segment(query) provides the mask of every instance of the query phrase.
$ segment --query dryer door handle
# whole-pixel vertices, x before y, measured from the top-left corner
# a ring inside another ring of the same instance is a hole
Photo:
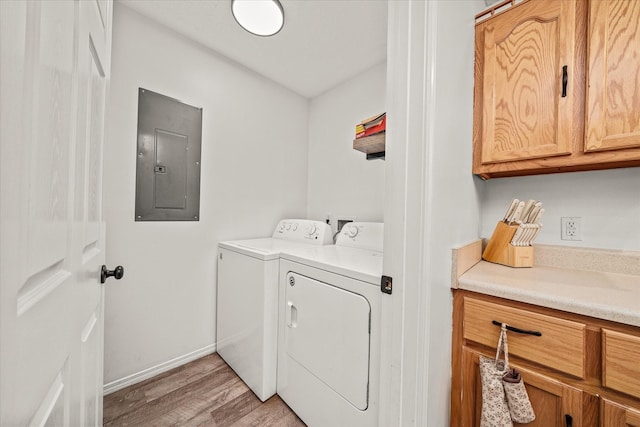
[[[287,311],[286,315],[287,321],[287,326],[291,328],[293,327],[293,328],[297,327],[297,309],[293,303],[294,302],[288,301],[287,306]]]

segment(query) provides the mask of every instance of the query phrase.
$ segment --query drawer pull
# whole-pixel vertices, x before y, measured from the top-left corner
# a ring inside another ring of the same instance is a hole
[[[572,416],[568,414],[565,414],[565,417],[566,427],[572,427],[573,425],[573,423]]]
[[[518,328],[512,326],[506,325],[506,329],[513,332],[523,334],[525,334],[537,336],[542,336],[542,333],[538,331],[531,331],[525,330]],[[499,326],[503,324],[493,319],[492,324]]]

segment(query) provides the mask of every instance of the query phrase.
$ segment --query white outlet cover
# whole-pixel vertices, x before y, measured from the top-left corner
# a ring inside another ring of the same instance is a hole
[[[561,239],[571,241],[581,241],[581,217],[561,217]]]

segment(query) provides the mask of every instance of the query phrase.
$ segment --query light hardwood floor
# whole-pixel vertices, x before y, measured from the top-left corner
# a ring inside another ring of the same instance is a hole
[[[212,354],[142,382],[110,394],[104,397],[104,426],[261,426],[296,427],[305,425],[277,395],[262,403],[223,360],[216,354]]]

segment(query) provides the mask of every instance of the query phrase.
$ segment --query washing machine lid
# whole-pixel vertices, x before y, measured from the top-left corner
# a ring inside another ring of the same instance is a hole
[[[333,244],[333,239],[329,225],[322,221],[299,219],[284,219],[279,222],[271,237],[257,238],[251,239],[227,241],[219,242],[219,248],[230,250],[263,260],[270,260],[279,258],[281,251],[288,248],[328,245]]]
[[[364,249],[334,245],[332,246],[287,248],[282,251],[280,258],[300,263],[309,266],[338,274],[375,285],[379,287],[382,274],[383,266],[383,252]]]
[[[241,240],[220,242],[219,247],[259,259],[264,260],[269,260],[278,259],[282,251],[290,249],[303,248],[311,247],[306,243],[295,241],[291,241],[274,238],[265,238]]]

